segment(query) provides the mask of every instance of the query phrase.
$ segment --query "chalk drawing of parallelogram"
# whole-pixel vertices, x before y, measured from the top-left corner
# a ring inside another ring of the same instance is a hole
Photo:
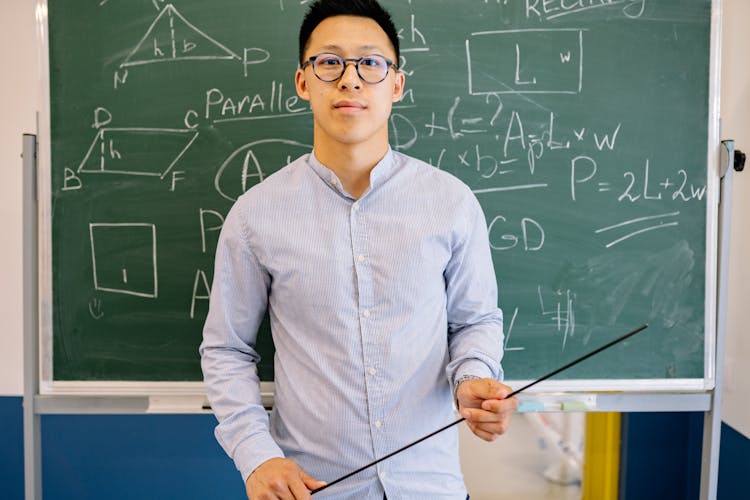
[[[147,298],[157,298],[158,292],[156,231],[154,223],[89,223],[89,227],[94,286],[95,290],[130,295]]]
[[[237,54],[192,24],[171,4],[167,4],[151,24],[145,34],[124,61],[120,64],[120,68],[149,64],[185,60],[242,60]]]
[[[164,178],[190,147],[199,135],[197,131],[189,129],[137,128],[102,128],[98,132],[77,170],[78,173],[117,174],[149,176]]]

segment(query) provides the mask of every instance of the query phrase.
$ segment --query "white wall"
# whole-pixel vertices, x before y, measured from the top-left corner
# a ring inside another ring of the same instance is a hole
[[[744,172],[734,176],[732,217],[728,318],[728,329],[726,349],[723,420],[750,439],[750,355],[750,327],[744,313],[750,294],[750,207],[750,163]],[[721,99],[722,139],[734,139],[736,147],[750,154],[750,67],[747,50],[750,45],[750,31],[747,26],[750,21],[750,0],[724,0]]]
[[[22,331],[22,204],[21,200],[22,174],[21,166],[22,133],[36,133],[35,112],[37,108],[39,83],[35,34],[35,2],[28,0],[3,0],[0,10],[0,60],[4,61],[0,82],[0,218],[3,227],[0,249],[0,395],[19,395],[23,394]]]

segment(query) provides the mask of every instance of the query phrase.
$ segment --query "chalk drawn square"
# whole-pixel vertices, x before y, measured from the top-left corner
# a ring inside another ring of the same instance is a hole
[[[89,223],[94,286],[96,290],[148,298],[157,298],[158,290],[156,248],[156,229],[154,224],[138,223]]]

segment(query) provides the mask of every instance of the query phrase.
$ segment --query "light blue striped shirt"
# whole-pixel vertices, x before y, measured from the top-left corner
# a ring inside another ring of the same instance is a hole
[[[484,214],[468,187],[451,175],[390,149],[371,172],[369,189],[357,201],[343,189],[337,176],[310,154],[299,158],[241,196],[227,216],[217,248],[214,278],[201,352],[208,397],[219,421],[216,431],[218,441],[235,462],[244,479],[266,459],[284,456],[293,460],[314,477],[329,482],[455,420],[452,391],[454,381],[465,374],[502,380],[502,314],[497,305],[497,291]],[[316,498],[382,500],[385,491],[389,499],[465,499],[466,493],[459,462],[457,431],[455,427],[321,492]],[[275,350],[275,396],[270,421],[261,403],[255,346],[258,327],[268,307]]]

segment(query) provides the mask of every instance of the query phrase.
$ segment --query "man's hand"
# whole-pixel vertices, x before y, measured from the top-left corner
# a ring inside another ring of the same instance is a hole
[[[324,481],[319,481],[309,475],[293,461],[285,458],[273,458],[263,463],[253,471],[246,482],[246,491],[249,500],[302,500],[311,498],[310,492],[325,485]]]
[[[518,401],[515,397],[508,399],[504,399],[513,391],[510,387],[492,379],[485,378],[466,380],[460,383],[457,389],[456,394],[459,412],[466,420],[468,426],[475,435],[486,441],[494,441],[497,436],[506,432],[510,423],[510,415],[518,408]]]

